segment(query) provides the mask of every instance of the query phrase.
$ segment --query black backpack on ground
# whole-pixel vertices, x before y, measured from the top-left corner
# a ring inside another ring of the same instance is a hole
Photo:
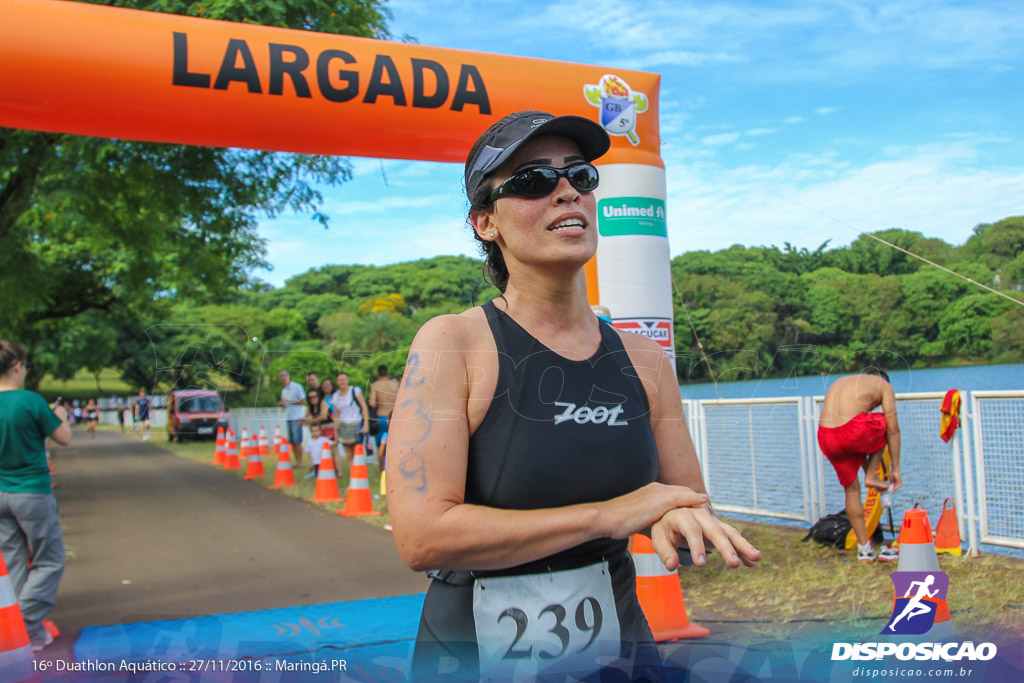
[[[809,529],[808,534],[801,540],[805,542],[810,539],[829,547],[840,548],[845,548],[846,538],[852,527],[845,510],[830,514],[821,518]],[[880,524],[872,536],[872,541],[878,544],[883,544],[884,537]]]

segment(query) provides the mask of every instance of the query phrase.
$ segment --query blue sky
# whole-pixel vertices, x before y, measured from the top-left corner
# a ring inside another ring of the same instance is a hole
[[[898,226],[961,245],[975,226],[1024,212],[1024,2],[868,1],[723,2],[588,0],[391,0],[393,34],[414,36],[421,44],[649,71],[661,74],[661,130],[668,185],[668,229],[672,256],[698,249],[718,250],[733,245],[793,245],[812,249],[829,239],[832,247],[848,244],[862,232]],[[355,180],[324,190],[331,227],[325,231],[308,215],[285,215],[259,224],[273,270],[254,273],[278,287],[290,276],[330,263],[386,264],[443,254],[478,255],[465,224],[466,203],[461,189],[461,165],[353,158]]]

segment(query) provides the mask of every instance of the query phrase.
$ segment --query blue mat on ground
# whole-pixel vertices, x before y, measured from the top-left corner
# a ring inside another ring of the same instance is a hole
[[[252,666],[251,661],[269,659],[305,663],[347,660],[350,668],[358,663],[359,668],[386,668],[397,673],[405,669],[411,655],[425,594],[196,617],[186,619],[88,627],[83,630],[73,649],[77,662],[122,663],[174,662],[180,666],[215,668]]]

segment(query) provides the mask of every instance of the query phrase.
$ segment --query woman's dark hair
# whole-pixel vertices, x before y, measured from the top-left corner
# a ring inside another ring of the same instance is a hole
[[[319,414],[324,397],[322,391],[318,388],[310,387],[306,393],[306,402],[310,409],[310,413],[314,416]],[[314,405],[309,396],[311,392],[316,394],[316,408],[314,411]]]
[[[0,375],[5,375],[11,371],[17,362],[25,362],[27,358],[27,352],[25,348],[19,344],[12,342],[0,339]]]
[[[483,271],[484,279],[504,293],[508,283],[509,273],[501,251],[496,242],[483,240],[473,228],[473,236],[480,244],[480,248],[485,260]],[[470,160],[476,159],[481,148],[490,137],[492,133],[509,122],[527,116],[538,115],[551,116],[545,111],[519,111],[511,114],[494,123],[477,139],[467,157],[466,166],[464,175],[468,175]],[[478,185],[473,195],[468,197],[470,204],[470,212],[480,210],[488,212],[494,203],[488,199],[492,190],[491,183],[486,180]],[[467,220],[472,230],[472,225],[467,216]]]

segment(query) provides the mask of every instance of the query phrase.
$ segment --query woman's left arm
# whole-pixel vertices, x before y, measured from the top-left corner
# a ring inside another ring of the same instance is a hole
[[[645,389],[649,403],[651,424],[659,454],[659,483],[687,486],[700,493],[707,493],[699,462],[685,419],[679,387],[672,364],[660,345],[643,337],[627,333],[625,337],[637,337],[626,342],[629,355]],[[653,546],[668,570],[675,570],[679,565],[677,547],[686,542],[698,567],[705,564],[705,538],[722,554],[727,566],[736,567],[742,563],[752,567],[761,555],[734,527],[718,519],[710,502],[696,507],[683,507],[672,509],[651,527]]]
[[[360,407],[362,416],[362,422],[361,433],[365,435],[369,433],[369,417],[367,405],[361,390],[357,391],[354,386],[353,390],[356,399]]]

